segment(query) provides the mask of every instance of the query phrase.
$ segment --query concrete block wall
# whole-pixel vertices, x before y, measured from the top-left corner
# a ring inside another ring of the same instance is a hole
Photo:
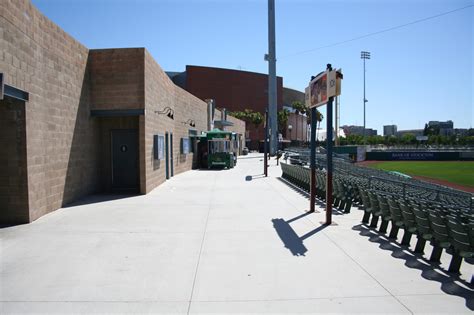
[[[196,130],[199,135],[203,131],[207,131],[207,104],[203,101],[174,84],[165,73],[147,50],[145,50],[145,104],[146,114],[144,118],[145,122],[145,127],[143,131],[143,139],[145,150],[145,158],[141,161],[145,166],[144,168],[146,175],[141,177],[145,179],[145,184],[146,190],[142,193],[147,193],[166,180],[165,167],[165,161],[155,161],[153,155],[153,135],[158,134],[163,136],[167,132],[173,132],[173,152],[174,176],[192,168],[193,158],[193,152],[186,155],[181,154],[181,139],[189,136],[189,130]],[[228,118],[235,125],[226,129],[237,132],[245,136],[245,122],[228,116]],[[155,111],[162,111],[165,107],[169,107],[174,110],[174,121],[165,115],[155,114]],[[190,119],[195,122],[195,127],[191,127],[186,122]],[[215,119],[220,119],[220,111],[215,110]]]
[[[0,167],[0,175],[8,178],[9,186],[0,186],[0,201],[8,205],[8,211],[18,211],[17,223],[30,222],[85,195],[107,189],[110,170],[108,151],[108,133],[111,128],[139,128],[140,193],[148,193],[165,180],[165,162],[153,159],[153,135],[173,132],[174,175],[192,169],[193,154],[183,155],[180,151],[181,138],[189,136],[190,126],[185,122],[192,118],[198,133],[207,129],[207,104],[179,87],[175,86],[149,53],[143,48],[94,50],[90,51],[44,16],[27,0],[0,0],[0,71],[5,74],[6,83],[29,92],[30,100],[24,103],[24,109],[18,122],[23,126],[17,135],[24,136],[24,142],[11,150],[22,153],[6,161],[16,165],[18,171],[13,175]],[[145,109],[145,115],[123,119],[91,118],[90,109]],[[174,121],[165,115],[154,114],[168,106],[174,110]],[[238,132],[245,134],[245,124],[237,120],[236,127]],[[14,204],[10,201],[22,193],[27,194]],[[11,134],[5,133],[5,138],[0,140],[10,143]],[[16,191],[11,188],[26,178]],[[22,214],[20,202],[29,210]],[[2,200],[2,189],[8,196]],[[0,115],[5,111],[3,100]]]
[[[124,48],[122,49],[95,49],[89,51],[89,57],[88,68],[90,76],[91,103],[91,110],[111,110],[144,109],[145,104],[144,97],[145,93],[144,88],[145,76],[144,71],[145,57],[144,59],[145,48]],[[143,137],[144,121],[143,117],[130,116],[117,118],[95,118],[99,121],[100,129],[100,159],[101,191],[111,191],[111,175],[110,134],[112,129],[137,129],[139,136],[139,161],[143,160],[144,146]],[[139,167],[140,179],[145,178],[144,164],[140,162]],[[145,193],[145,180],[140,180],[140,192]]]
[[[124,48],[122,49],[95,49],[89,51],[89,69],[91,76],[90,84],[91,96],[91,108],[104,110],[117,109],[140,109],[144,108],[144,48]]]
[[[88,79],[86,72],[88,49],[67,34],[38,11],[29,0],[0,0],[0,71],[5,73],[6,83],[17,87],[30,93],[30,100],[25,103],[29,222],[83,195],[94,191],[97,187],[97,165],[95,157],[97,148],[95,135],[98,127],[94,120],[89,120],[89,98]]]
[[[175,85],[161,68],[148,51],[145,50],[145,110],[146,108],[144,135],[143,139],[145,150],[145,157],[141,162],[146,166],[144,167],[146,174],[145,191],[142,193],[147,193],[166,180],[165,167],[165,160],[158,161],[153,158],[153,135],[165,135],[166,132],[173,132],[173,148],[174,176],[192,168],[193,153],[182,155],[180,151],[180,143],[182,137],[188,137],[190,126],[184,123],[189,119],[195,120],[195,129],[199,132],[207,130],[207,104]],[[155,111],[163,111],[166,107],[170,107],[174,112],[174,121],[163,114],[156,114]]]

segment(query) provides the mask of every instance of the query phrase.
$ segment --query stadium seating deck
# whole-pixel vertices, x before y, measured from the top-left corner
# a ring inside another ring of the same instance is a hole
[[[430,258],[431,262],[435,263],[440,261],[443,250],[452,256],[449,272],[458,272],[463,259],[474,257],[474,226],[473,195],[437,185],[420,181],[415,179],[400,177],[391,173],[354,165],[342,158],[335,156],[334,161],[333,192],[334,207],[349,213],[352,205],[359,205],[364,211],[362,222],[374,229],[379,228],[379,233],[386,233],[390,222],[391,228],[388,238],[396,239],[400,228],[404,232],[401,245],[409,246],[412,235],[417,235],[418,240],[414,249],[414,253],[423,253],[426,241],[430,242],[434,248]],[[282,177],[304,190],[310,191],[310,181],[309,156],[307,150],[286,154],[290,163],[281,163]],[[326,160],[324,155],[318,154],[316,158],[317,163],[316,178],[316,194],[319,199],[323,200],[325,196],[326,184],[325,164]]]

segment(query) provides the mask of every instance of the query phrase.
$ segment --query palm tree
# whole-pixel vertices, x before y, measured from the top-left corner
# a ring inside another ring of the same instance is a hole
[[[289,115],[289,111],[285,109],[283,109],[277,113],[278,127],[279,132],[282,134],[286,129]]]

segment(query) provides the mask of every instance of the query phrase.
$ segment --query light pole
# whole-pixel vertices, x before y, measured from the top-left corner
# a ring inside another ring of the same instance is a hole
[[[277,135],[278,131],[277,124],[277,89],[276,66],[275,30],[275,0],[268,0],[268,54],[265,55],[265,60],[267,60],[269,64],[268,87],[268,99],[269,129],[270,133],[268,135],[270,139],[269,152],[272,157],[275,154],[277,149],[277,142],[278,138]]]
[[[364,142],[365,144],[366,135],[366,131],[365,133],[366,127],[366,103],[368,102],[366,98],[365,83],[365,72],[366,74],[365,65],[365,61],[366,59],[370,59],[370,52],[365,51],[361,51],[361,59],[363,59],[363,109],[364,113],[363,120],[363,134]]]

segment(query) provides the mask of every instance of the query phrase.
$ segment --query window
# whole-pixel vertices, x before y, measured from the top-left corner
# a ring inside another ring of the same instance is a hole
[[[189,138],[182,138],[181,141],[181,154],[189,154],[190,150],[190,143]]]
[[[197,130],[193,129],[189,129],[188,132],[190,140],[189,143],[189,153],[195,153],[194,150],[195,150],[196,142],[196,137],[198,134]]]
[[[219,140],[215,139],[216,140],[210,140],[209,143],[209,151],[211,154],[221,152],[229,152],[230,148],[230,140],[220,139]]]
[[[162,135],[154,135],[154,144],[153,148],[154,152],[154,159],[157,160],[163,160],[164,158],[164,136]]]

